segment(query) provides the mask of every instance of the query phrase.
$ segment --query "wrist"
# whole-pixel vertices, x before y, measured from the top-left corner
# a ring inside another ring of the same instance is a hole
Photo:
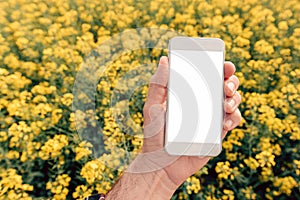
[[[177,187],[174,183],[169,177],[165,170],[163,169],[160,170],[155,172],[151,172],[152,179],[148,184],[154,183],[154,185],[152,189],[152,198],[148,198],[151,199],[159,199],[163,200],[170,199],[175,191],[176,191]]]
[[[177,188],[177,187],[169,178],[166,172],[162,169],[151,172],[137,173],[125,172],[115,185],[111,191],[107,195],[106,199],[108,200],[112,199],[116,200],[123,199],[138,199],[151,200],[149,199],[165,200],[170,199]]]

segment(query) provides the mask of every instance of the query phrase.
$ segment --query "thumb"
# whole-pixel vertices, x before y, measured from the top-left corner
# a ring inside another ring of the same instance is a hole
[[[147,100],[144,106],[144,124],[146,125],[150,123],[151,121],[150,113],[150,109],[153,105],[158,104],[164,104],[166,100],[167,89],[167,85],[169,76],[169,66],[168,59],[166,56],[162,56],[160,60],[157,71],[156,72],[152,77],[150,80],[148,95]]]
[[[151,78],[149,88],[147,100],[144,106],[144,137],[143,152],[154,151],[163,148],[164,136],[165,114],[165,105],[167,90],[167,86],[169,74],[169,65],[167,57],[163,56],[160,60],[157,71]]]

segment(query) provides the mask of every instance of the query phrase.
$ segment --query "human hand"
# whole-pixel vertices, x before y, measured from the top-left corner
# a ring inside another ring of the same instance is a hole
[[[138,199],[142,198],[147,199],[169,199],[178,187],[190,176],[196,172],[201,168],[209,161],[210,157],[206,156],[201,157],[197,156],[176,156],[170,155],[164,150],[165,118],[167,90],[167,86],[169,74],[169,67],[168,58],[164,56],[161,58],[156,72],[150,81],[147,101],[144,106],[144,141],[142,149],[142,153],[137,156],[127,169],[114,191],[110,192],[112,199],[118,199],[117,197],[124,195],[124,188],[134,188],[132,192],[127,194],[128,199]],[[241,115],[238,107],[241,101],[241,97],[237,90],[239,83],[238,78],[234,75],[235,67],[231,62],[225,62],[224,67],[224,90],[226,97],[224,101],[224,110],[226,114],[223,125],[222,139],[226,136],[227,132],[231,130],[239,124],[241,120]]]
[[[147,170],[149,171],[161,168],[165,170],[171,180],[178,186],[191,175],[193,174],[207,163],[210,157],[206,156],[205,157],[189,156],[172,156],[166,153],[163,148],[164,146],[164,134],[166,102],[167,90],[167,85],[169,74],[169,66],[167,57],[161,57],[157,71],[151,79],[149,88],[148,97],[144,107],[144,140],[143,149],[144,157],[148,156],[147,158],[147,162],[153,169],[151,169],[147,166],[140,166],[135,170]],[[224,90],[226,97],[224,103],[224,108],[226,115],[223,126],[222,138],[224,138],[227,132],[237,126],[241,120],[241,115],[238,107],[241,101],[241,97],[237,90],[239,83],[238,78],[234,75],[235,67],[231,62],[225,62],[224,67]],[[150,165],[149,161],[155,162]]]

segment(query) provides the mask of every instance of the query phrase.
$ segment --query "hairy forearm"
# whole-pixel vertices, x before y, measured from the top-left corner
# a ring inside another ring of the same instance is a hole
[[[139,199],[148,200],[152,199],[161,200],[166,200],[171,198],[177,187],[168,177],[168,176],[164,170],[158,170],[154,172],[142,173],[133,173],[125,172],[123,175],[114,186],[112,190],[107,194],[106,199],[109,200],[132,200]]]

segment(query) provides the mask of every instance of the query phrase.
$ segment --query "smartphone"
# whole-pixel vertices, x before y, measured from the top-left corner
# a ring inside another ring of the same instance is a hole
[[[174,37],[169,42],[169,61],[170,69],[168,85],[165,136],[165,140],[164,145],[166,152],[172,155],[205,156],[216,156],[221,152],[222,148],[221,138],[223,127],[224,110],[223,106],[224,96],[224,62],[225,46],[223,40],[216,38],[202,38],[180,37]]]

